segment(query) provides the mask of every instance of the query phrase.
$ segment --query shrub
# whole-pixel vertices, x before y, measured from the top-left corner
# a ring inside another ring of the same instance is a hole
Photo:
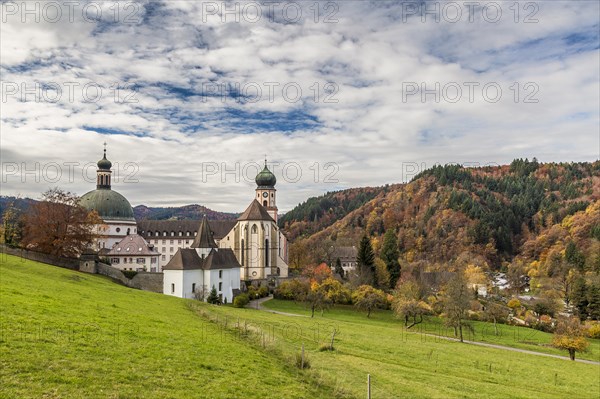
[[[311,367],[309,359],[306,353],[304,355],[304,362],[302,362],[302,354],[299,352],[295,354],[295,358],[294,362],[296,367],[300,369],[305,368],[303,369],[307,369]]]
[[[519,308],[521,307],[521,303],[518,299],[514,298],[507,303],[507,306],[510,308],[516,313]]]
[[[324,343],[319,346],[319,351],[323,352],[324,351],[332,351],[336,349],[334,348],[332,348],[329,343]]]
[[[257,292],[259,296],[259,297],[264,298],[262,297],[267,297],[269,294],[269,292],[267,288],[265,287],[260,287]]]
[[[586,334],[589,338],[596,339],[600,339],[600,323],[595,323],[587,326],[586,333]]]
[[[130,270],[125,270],[121,272],[125,275],[126,278],[131,279],[139,272]]]
[[[241,294],[237,296],[236,296],[233,301],[233,306],[237,308],[242,308],[246,306],[249,302],[249,298],[247,294]]]
[[[304,301],[306,298],[310,289],[310,285],[307,280],[293,279],[294,280],[284,281],[274,292],[274,297],[277,299],[291,300],[298,301]]]

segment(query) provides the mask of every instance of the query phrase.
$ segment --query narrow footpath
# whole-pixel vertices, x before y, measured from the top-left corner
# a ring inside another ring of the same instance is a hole
[[[565,360],[570,360],[569,356],[564,356],[544,353],[535,351],[510,347],[501,345],[482,342],[464,340],[463,343],[468,344],[475,345],[497,349],[510,351],[540,356],[550,357]],[[266,308],[261,305],[265,302],[272,299],[272,296],[250,301],[246,307],[249,308],[276,314],[293,317],[308,317],[308,316],[291,313],[277,311]],[[433,338],[459,342],[459,339],[455,338],[431,334],[425,334],[417,332],[413,334],[422,334]],[[600,361],[595,361],[583,359],[575,359],[576,362],[584,363],[587,364],[600,365]]]

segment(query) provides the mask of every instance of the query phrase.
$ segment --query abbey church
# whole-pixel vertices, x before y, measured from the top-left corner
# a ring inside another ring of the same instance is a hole
[[[277,225],[276,176],[268,169],[266,161],[263,169],[256,177],[255,195],[246,209],[237,220],[221,221],[163,220],[147,220],[136,222],[131,204],[125,197],[113,189],[111,184],[112,164],[107,158],[105,148],[103,157],[98,163],[96,189],[81,196],[81,204],[89,210],[96,210],[104,223],[95,227],[98,237],[94,248],[101,255],[109,258],[112,266],[119,269],[164,273],[164,293],[181,297],[192,298],[200,289],[209,290],[214,286],[221,297],[230,301],[242,281],[267,281],[288,276],[288,241]]]

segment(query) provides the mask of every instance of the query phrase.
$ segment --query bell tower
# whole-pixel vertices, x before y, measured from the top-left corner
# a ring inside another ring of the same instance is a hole
[[[256,176],[255,181],[257,185],[255,199],[266,208],[270,216],[277,222],[277,212],[278,210],[276,204],[276,188],[275,190],[276,179],[275,175],[267,168],[267,161],[265,158],[265,164],[263,170]]]
[[[106,189],[111,190],[111,176],[112,172],[111,170],[112,164],[106,157],[106,143],[104,143],[104,153],[103,157],[97,164],[98,167],[97,172],[97,189]]]

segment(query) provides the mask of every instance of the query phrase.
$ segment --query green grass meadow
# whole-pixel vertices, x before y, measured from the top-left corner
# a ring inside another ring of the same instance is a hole
[[[303,306],[289,302],[270,300],[264,306],[302,316],[287,316],[250,309],[238,309],[228,306],[215,306],[127,288],[103,278],[41,264],[2,254],[0,265],[0,398],[349,398],[366,398],[368,373],[372,377],[372,398],[598,398],[600,394],[600,366],[453,342],[405,330],[390,312],[378,312],[370,318],[347,307],[335,309],[311,319]],[[514,331],[507,329],[494,343],[553,353],[554,349],[542,345],[548,337],[542,334],[525,340],[507,338]],[[299,370],[294,365],[294,358],[303,347],[311,369]],[[335,344],[336,351],[320,351],[336,329]],[[432,319],[422,326],[435,332],[438,320]],[[598,342],[585,357],[598,359]]]
[[[210,332],[213,325],[189,310],[185,300],[123,287],[105,278],[67,270],[1,254],[0,275],[0,398],[291,398],[331,397],[331,389],[316,386],[293,367],[279,362],[267,353],[251,346],[230,334],[215,335]]]

